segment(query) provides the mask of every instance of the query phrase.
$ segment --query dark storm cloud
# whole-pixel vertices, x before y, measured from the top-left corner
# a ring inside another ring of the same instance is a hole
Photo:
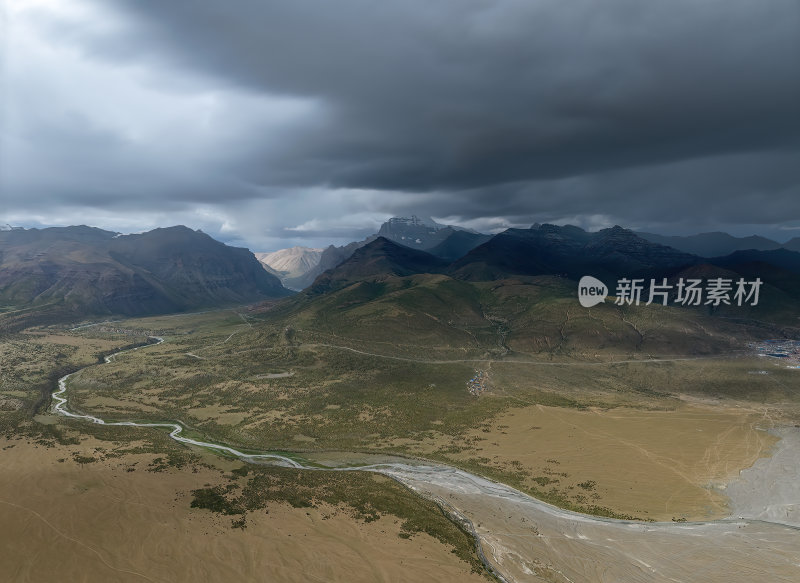
[[[89,119],[45,141],[36,114],[53,107],[41,99],[50,86],[32,87],[19,100],[28,109],[16,133],[32,153],[26,158],[16,149],[15,195],[20,202],[30,193],[72,205],[127,206],[136,195],[156,209],[216,203],[222,209],[245,208],[224,229],[266,230],[274,238],[358,235],[390,214],[422,213],[481,226],[556,221],[603,227],[608,221],[653,229],[779,224],[800,220],[800,5],[794,0],[603,0],[440,0],[236,1],[76,0],[77,14],[30,13],[41,38],[72,60],[57,68],[69,75],[87,65],[104,67],[102,75],[66,80],[58,87],[81,87],[71,100]],[[54,57],[45,55],[48,66],[25,69],[57,77]],[[50,180],[42,180],[28,166],[47,160]],[[65,129],[63,106],[50,116],[53,127]],[[266,198],[267,207],[247,206]]]
[[[249,89],[318,98],[328,105],[330,117],[302,130],[275,153],[255,153],[242,170],[259,182],[405,190],[466,189],[513,181],[549,179],[711,155],[798,147],[800,128],[800,9],[795,1],[680,1],[643,3],[638,0],[514,2],[453,1],[378,3],[354,0],[335,2],[162,2],[133,0],[123,3],[137,25],[113,37],[90,36],[93,50],[118,59],[143,59],[216,76]]]

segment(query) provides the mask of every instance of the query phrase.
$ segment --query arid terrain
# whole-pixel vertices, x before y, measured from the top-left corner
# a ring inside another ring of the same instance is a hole
[[[557,486],[581,497],[578,501],[609,508],[616,514],[629,514],[656,521],[713,519],[728,516],[729,508],[723,489],[727,482],[762,456],[768,456],[777,438],[766,431],[773,424],[757,412],[740,408],[686,405],[670,411],[640,410],[627,408],[579,410],[539,405],[512,409],[499,415],[484,427],[468,431],[462,441],[474,444],[474,448],[450,455],[456,461],[468,461],[478,455],[489,466],[512,471],[523,470],[530,474],[521,481],[533,487]],[[421,455],[452,446],[459,441],[439,439],[414,447]]]
[[[505,581],[611,581],[692,580],[689,573],[708,568],[704,581],[748,581],[751,574],[770,571],[776,581],[790,581],[799,573],[794,554],[799,532],[791,526],[747,520],[794,512],[791,471],[768,460],[795,455],[786,433],[797,410],[793,371],[745,353],[731,357],[637,359],[618,354],[607,361],[551,360],[482,361],[420,358],[415,352],[389,357],[346,339],[303,342],[244,312],[221,311],[192,315],[139,319],[85,327],[35,328],[2,344],[14,371],[4,376],[1,398],[19,404],[5,412],[0,505],[8,538],[2,563],[12,581],[41,581],[58,573],[89,574],[97,580],[258,580],[266,573],[278,580],[373,581],[484,579],[492,576],[482,568],[471,538],[476,536],[486,560]],[[158,428],[104,426],[43,411],[33,419],[25,418],[26,407],[55,385],[47,354],[61,360],[58,371],[81,370],[66,381],[67,408],[111,421],[178,422],[197,443],[222,443],[250,452],[271,451],[310,471],[248,466],[200,447],[177,444]],[[760,512],[762,479],[777,473],[785,486],[773,498],[775,511]],[[157,334],[164,342],[125,352],[97,366],[97,355],[136,345]],[[315,469],[363,467],[370,473]],[[459,528],[439,511],[437,503],[460,522]],[[707,565],[706,556],[718,557],[726,566]],[[771,541],[769,549],[751,550],[763,540]],[[479,392],[474,389],[477,367],[481,367]]]
[[[797,549],[800,536],[797,527],[749,520],[730,520],[694,523],[649,523],[600,520],[546,506],[534,500],[526,500],[510,489],[462,477],[450,477],[440,480],[429,474],[422,479],[406,478],[421,492],[440,497],[473,522],[489,557],[509,582],[540,581],[567,583],[576,581],[641,583],[662,582],[747,583],[762,579],[767,572],[770,581],[795,582],[800,575],[800,562]]]
[[[3,525],[0,543],[0,577],[3,581],[32,582],[57,580],[94,582],[181,581],[391,581],[486,581],[440,542],[423,532],[403,539],[400,519],[388,515],[371,522],[354,519],[345,507],[322,503],[298,509],[287,503],[270,503],[265,510],[248,513],[246,529],[231,528],[231,518],[190,506],[191,490],[227,482],[223,471],[241,465],[210,457],[203,458],[214,465],[152,471],[153,454],[125,454],[118,457],[104,457],[98,451],[108,451],[108,443],[88,439],[75,446],[44,447],[23,439],[0,441],[0,521]]]

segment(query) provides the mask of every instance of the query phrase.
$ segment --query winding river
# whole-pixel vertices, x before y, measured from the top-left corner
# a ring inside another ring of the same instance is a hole
[[[182,435],[184,428],[179,422],[143,423],[128,421],[108,422],[96,416],[69,411],[66,392],[68,379],[78,372],[60,378],[53,396],[52,411],[56,414],[104,425],[144,427],[169,429],[171,438],[181,443],[226,453],[249,463],[269,463],[303,469],[329,471],[371,471],[391,477],[421,495],[435,501],[475,536],[479,553],[486,566],[501,581],[509,583],[520,581],[581,582],[743,582],[762,581],[795,583],[800,580],[800,524],[742,518],[690,523],[652,523],[607,519],[571,512],[549,505],[513,488],[446,465],[397,461],[364,465],[331,464],[330,468],[309,464],[274,453],[246,453],[225,445],[193,439]],[[105,358],[107,364],[123,353],[147,348],[143,346],[118,352]],[[164,338],[153,337],[158,345]],[[788,469],[797,474],[798,467]]]

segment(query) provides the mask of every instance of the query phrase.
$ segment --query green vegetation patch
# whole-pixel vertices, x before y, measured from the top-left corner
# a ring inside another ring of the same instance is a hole
[[[286,503],[295,508],[308,508],[323,503],[345,509],[353,518],[369,522],[389,515],[402,521],[400,537],[407,538],[424,532],[451,548],[453,553],[469,564],[474,572],[485,572],[476,551],[474,538],[448,517],[439,506],[410,492],[407,488],[386,477],[365,472],[353,471],[344,472],[305,470],[273,467],[250,467],[233,471],[230,477],[232,483],[227,486],[209,487],[193,491],[192,507],[207,509],[225,515],[239,515],[266,508],[271,504]],[[244,528],[246,523],[241,517],[233,525],[237,528]]]

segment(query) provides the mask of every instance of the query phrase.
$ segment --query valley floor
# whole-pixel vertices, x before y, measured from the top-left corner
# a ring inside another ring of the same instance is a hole
[[[470,391],[477,364],[447,356],[432,362],[412,354],[377,356],[361,342],[304,342],[301,334],[252,324],[243,314],[222,313],[154,318],[73,330],[35,330],[0,345],[7,362],[0,391],[0,522],[0,580],[37,583],[58,577],[88,581],[419,581],[486,580],[468,537],[440,515],[435,506],[414,506],[420,499],[385,478],[371,474],[321,471],[249,475],[241,464],[172,442],[163,431],[136,427],[114,428],[44,413],[30,419],[25,412],[54,381],[48,358],[56,359],[59,373],[89,366],[98,355],[157,334],[167,341],[82,370],[68,381],[69,408],[110,420],[161,421],[178,418],[190,436],[251,451],[290,451],[322,465],[369,463],[393,455],[422,458],[453,467],[404,470],[402,460],[385,473],[471,522],[487,558],[507,581],[800,581],[800,526],[797,522],[800,442],[796,372],[749,355],[701,359],[615,358],[613,362],[541,359],[522,362],[481,361],[481,391]],[[399,512],[353,513],[369,496],[386,498]],[[203,509],[190,506],[199,490],[208,495]],[[286,481],[275,492],[274,476]]]
[[[248,513],[246,529],[231,528],[231,518],[190,506],[191,490],[226,483],[222,471],[242,464],[206,457],[213,464],[152,472],[153,454],[130,454],[102,459],[109,443],[86,439],[80,445],[47,447],[22,439],[0,441],[0,581],[19,583],[37,583],[56,580],[94,582],[174,582],[213,583],[222,581],[349,582],[486,581],[483,576],[470,572],[470,566],[454,555],[449,547],[422,532],[404,539],[399,518],[386,516],[371,522],[353,519],[345,509],[323,503],[297,509],[286,503],[270,504],[265,510]]]
[[[521,485],[547,490],[556,487],[581,505],[606,508],[617,514],[658,521],[685,520],[706,520],[727,517],[730,513],[724,485],[769,453],[778,439],[768,431],[774,424],[757,410],[739,407],[686,404],[673,410],[665,411],[624,408],[579,410],[538,405],[512,409],[499,415],[481,427],[468,431],[458,440],[439,435],[433,439],[403,444],[421,456],[429,456],[440,450],[453,449],[447,457],[458,465],[474,465],[476,459],[484,466],[518,474]],[[466,443],[472,447],[457,448]]]
[[[728,520],[699,523],[649,523],[602,520],[568,512],[524,498],[502,487],[482,487],[473,482],[454,479],[445,481],[409,478],[409,482],[425,494],[439,496],[474,523],[488,557],[509,582],[542,581],[564,583],[576,582],[609,583],[747,583],[762,581],[791,583],[800,580],[800,527],[748,520]]]

